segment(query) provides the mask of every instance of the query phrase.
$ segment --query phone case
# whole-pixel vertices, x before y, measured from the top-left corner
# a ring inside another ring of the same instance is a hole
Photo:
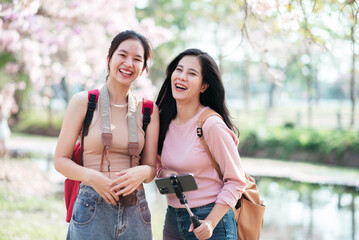
[[[193,174],[187,174],[183,175],[178,175],[177,177],[178,181],[180,184],[183,192],[197,190],[198,188],[194,178]],[[166,177],[164,178],[159,178],[155,180],[158,189],[161,194],[169,194],[174,193],[174,190],[170,177]]]

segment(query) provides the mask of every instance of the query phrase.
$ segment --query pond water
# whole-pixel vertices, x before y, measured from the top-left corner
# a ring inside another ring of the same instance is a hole
[[[261,237],[262,240],[359,240],[359,202],[358,189],[350,188],[343,186],[337,186],[319,185],[300,182],[295,182],[284,179],[263,177],[256,178],[261,197],[266,206],[264,221]],[[165,198],[159,194],[152,183],[146,185],[146,190],[149,203],[152,212],[156,214],[153,218],[153,224],[161,229],[163,222],[164,210],[166,206]]]
[[[359,204],[358,189],[341,186],[333,186],[312,184],[300,182],[295,182],[284,179],[272,178],[262,178],[257,180],[261,195],[266,205],[264,224],[262,235],[262,239],[291,239],[299,240],[303,239],[328,240],[344,239],[353,240],[359,239],[359,213],[358,208]]]

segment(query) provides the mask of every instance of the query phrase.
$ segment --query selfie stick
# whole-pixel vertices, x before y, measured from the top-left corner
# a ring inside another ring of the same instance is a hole
[[[175,174],[172,174],[170,178],[171,182],[177,197],[179,198],[181,204],[185,204],[184,205],[191,218],[191,222],[193,223],[194,227],[195,228],[196,228],[201,225],[200,224],[200,223],[197,216],[193,214],[189,207],[188,208],[187,200],[185,197],[185,195],[182,190],[182,188]]]

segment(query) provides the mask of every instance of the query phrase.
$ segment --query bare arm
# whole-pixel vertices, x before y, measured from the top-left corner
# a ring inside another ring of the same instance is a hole
[[[116,201],[118,198],[115,193],[110,191],[111,184],[111,180],[101,173],[97,171],[78,165],[71,160],[74,148],[83,124],[87,109],[88,97],[87,92],[81,92],[74,95],[70,101],[64,117],[61,131],[58,140],[55,152],[54,163],[56,170],[69,179],[81,181],[85,182],[92,186],[108,203],[116,205]]]
[[[88,171],[82,167],[78,165],[71,160],[73,152],[74,147],[80,133],[85,116],[87,108],[87,92],[80,92],[82,93],[75,94],[70,101],[67,109],[65,114],[61,130],[58,140],[55,153],[54,161],[54,165],[57,171],[64,175],[66,177],[73,180],[85,181],[88,180]]]

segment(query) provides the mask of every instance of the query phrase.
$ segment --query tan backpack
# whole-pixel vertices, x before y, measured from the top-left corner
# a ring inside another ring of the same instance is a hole
[[[239,240],[258,240],[260,237],[261,229],[263,225],[263,221],[265,206],[260,198],[258,190],[254,178],[250,176],[245,173],[246,182],[247,186],[242,196],[238,201],[236,205],[233,209],[237,225],[237,234]],[[223,176],[220,170],[218,163],[214,159],[204,138],[203,135],[202,127],[206,119],[211,116],[219,116],[221,119],[222,117],[212,109],[207,109],[202,113],[197,121],[197,133],[208,155],[212,162],[213,167],[215,168],[220,178],[223,179]]]

